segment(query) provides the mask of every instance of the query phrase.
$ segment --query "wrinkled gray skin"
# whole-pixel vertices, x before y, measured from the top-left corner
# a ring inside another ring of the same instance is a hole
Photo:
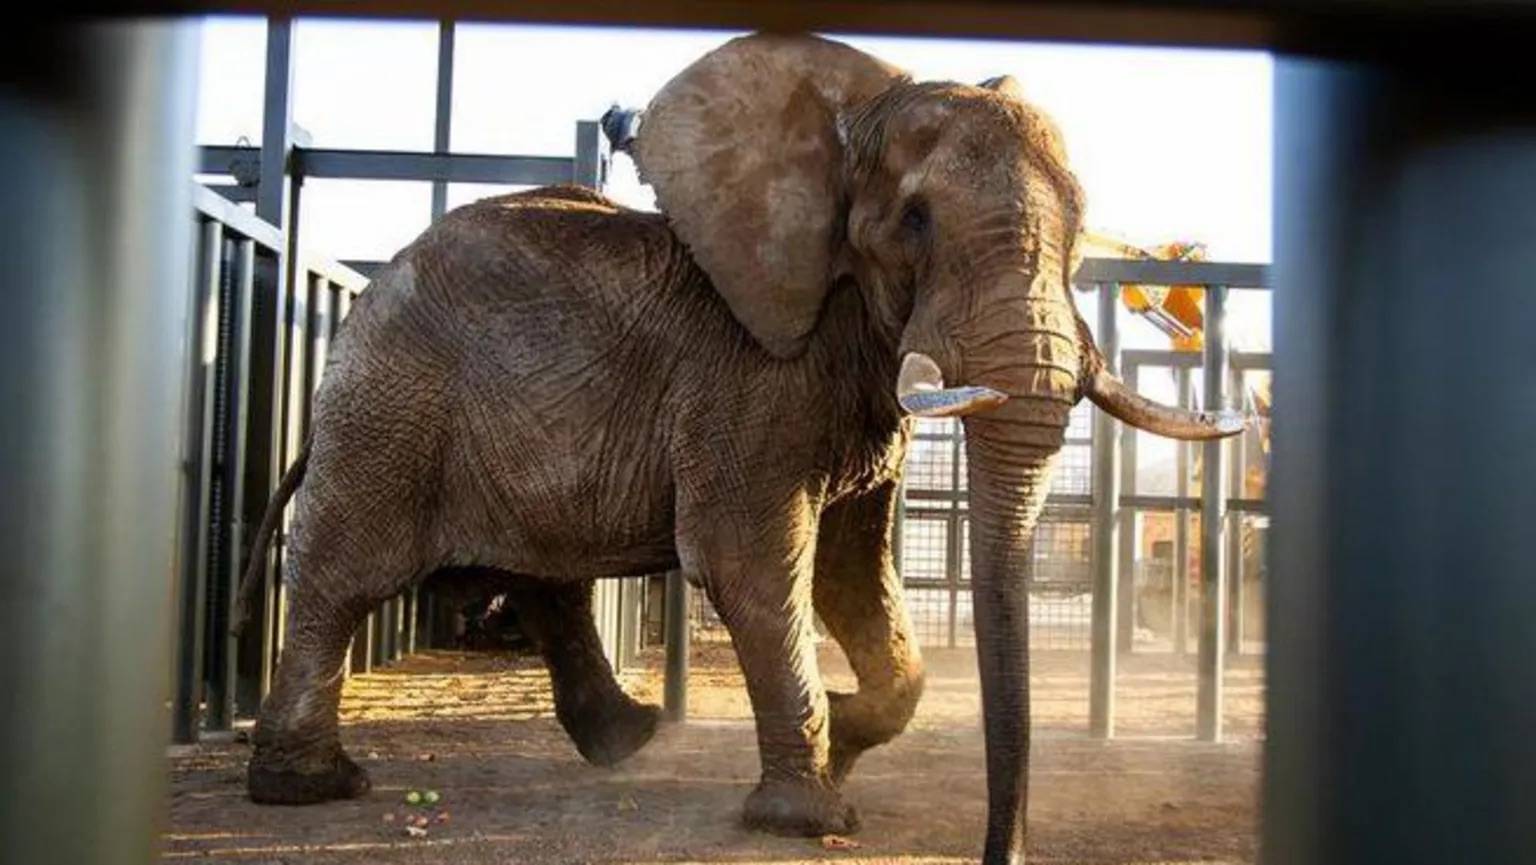
[[[891,559],[894,496],[910,433],[894,388],[902,356],[914,351],[934,359],[948,382],[993,387],[1009,400],[966,419],[976,623],[986,723],[989,799],[987,862],[1017,861],[1022,849],[1029,737],[1025,559],[1069,412],[1102,364],[1071,304],[1069,274],[1082,205],[1053,128],[1010,89],[900,81],[841,116],[843,160],[826,168],[843,184],[836,255],[819,318],[798,352],[765,352],[662,216],[624,210],[592,194],[564,187],[487,200],[451,213],[398,256],[356,303],[332,351],[314,406],[312,453],[297,497],[288,564],[292,597],[286,649],[257,727],[248,786],[258,801],[299,803],[362,793],[368,782],[338,745],[336,714],[344,649],[366,610],[427,574],[449,565],[478,565],[517,587],[520,617],[532,624],[552,672],[561,720],[589,760],[617,761],[649,739],[656,715],[623,696],[599,652],[588,606],[593,579],[682,568],[703,585],[732,635],[755,713],[763,777],[744,805],[749,825],[792,835],[853,831],[858,821],[838,787],[861,751],[889,740],[908,724],[922,689],[921,663]],[[857,672],[858,692],[832,695],[823,688],[813,644],[812,613],[820,615]],[[826,108],[808,105],[805,123],[830,121]]]

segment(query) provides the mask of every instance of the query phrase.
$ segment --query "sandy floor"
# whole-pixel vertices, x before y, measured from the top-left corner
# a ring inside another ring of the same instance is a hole
[[[166,836],[165,858],[265,863],[782,863],[831,861],[912,865],[975,861],[986,809],[978,701],[972,650],[928,651],[929,687],[912,728],[895,743],[866,755],[847,784],[846,795],[861,810],[864,826],[849,847],[834,839],[780,839],[749,833],[736,824],[737,811],[757,774],[755,742],[735,660],[724,646],[703,646],[693,657],[689,724],[664,728],[647,748],[614,771],[582,763],[552,717],[545,674],[534,658],[432,652],[348,682],[343,704],[343,741],[373,777],[374,793],[361,800],[297,809],[256,807],[243,798],[244,743],[180,748],[172,757],[171,827]],[[1151,655],[1122,659],[1117,698],[1121,739],[1104,743],[1085,737],[1087,657],[1080,653],[1037,653],[1034,686],[1036,727],[1030,848],[1032,863],[1116,863],[1253,862],[1263,681],[1255,659],[1235,663],[1227,678],[1229,744],[1206,745],[1186,740],[1195,725],[1193,660]],[[659,700],[658,658],[647,656],[648,668],[624,675],[630,692]],[[443,799],[434,809],[413,809],[401,804],[406,789],[439,790]],[[407,837],[402,823],[409,815],[447,813],[420,838]],[[828,645],[822,665],[833,685],[850,681],[841,656]]]

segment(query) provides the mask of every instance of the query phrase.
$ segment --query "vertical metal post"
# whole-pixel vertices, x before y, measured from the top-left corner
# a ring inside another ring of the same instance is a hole
[[[681,571],[667,572],[665,591],[665,647],[664,714],[667,721],[680,722],[686,720],[690,642],[689,586]]]
[[[1120,424],[1104,411],[1095,413],[1092,449],[1093,517],[1093,589],[1091,631],[1090,710],[1090,733],[1096,737],[1109,738],[1114,735],[1117,621],[1118,605],[1118,507],[1120,495],[1119,446]],[[1114,283],[1101,283],[1098,288],[1099,302],[1097,342],[1111,371],[1118,372],[1120,360],[1117,314],[1120,301],[1120,286]]]
[[[250,368],[255,268],[255,243],[247,237],[237,240],[231,266],[228,356],[225,360],[225,443],[222,462],[226,525],[216,528],[223,533],[223,572],[213,576],[223,584],[221,604],[214,612],[209,629],[209,639],[215,642],[209,659],[214,668],[207,696],[208,710],[207,728],[226,731],[232,724],[236,711],[239,640],[229,630],[235,599],[248,552],[243,510],[245,500],[246,450],[246,428],[249,411]]]
[[[1189,509],[1182,504],[1176,507],[1175,518],[1174,560],[1172,570],[1173,638],[1174,650],[1180,657],[1188,653],[1188,601],[1187,594],[1189,570]],[[1190,458],[1192,446],[1186,442],[1180,441],[1176,443],[1177,496],[1182,499],[1190,494]],[[1189,369],[1181,367],[1177,371],[1178,398],[1180,407],[1189,408],[1193,406],[1192,374]]]
[[[192,231],[190,191],[197,50],[196,25],[165,21],[51,23],[19,19],[10,23],[13,47],[0,61],[8,95],[0,101],[0,181],[10,206],[0,209],[5,314],[0,321],[0,480],[0,549],[0,658],[0,863],[65,862],[81,865],[153,861],[164,816],[176,554],[178,451],[186,421],[180,411],[184,369],[193,350],[185,338]]]
[[[1227,650],[1230,655],[1240,656],[1243,650],[1245,607],[1243,537],[1244,514],[1240,511],[1229,511],[1226,515],[1226,567],[1229,591]],[[1246,433],[1232,438],[1229,443],[1227,491],[1224,495],[1237,498],[1244,498],[1244,482]],[[1229,369],[1227,398],[1234,401],[1240,400],[1243,389],[1243,372],[1237,369]]]
[[[1199,648],[1197,702],[1197,736],[1201,741],[1218,742],[1222,737],[1225,635],[1227,621],[1226,514],[1225,473],[1223,467],[1224,441],[1214,440],[1202,445],[1200,550],[1202,597]],[[1207,410],[1224,408],[1228,358],[1225,330],[1226,287],[1213,285],[1205,290],[1203,376],[1204,399]]]
[[[201,723],[204,662],[204,643],[212,463],[212,397],[216,381],[212,368],[215,357],[209,346],[216,338],[223,241],[222,226],[214,220],[204,220],[200,226],[195,269],[190,284],[184,336],[189,360],[182,376],[183,383],[180,488],[182,508],[179,561],[180,605],[178,627],[178,664],[172,716],[172,741],[183,743],[196,741]]]
[[[1136,618],[1136,595],[1137,521],[1140,515],[1136,508],[1120,508],[1117,501],[1118,546],[1117,649],[1122,656],[1133,653]],[[1120,435],[1120,494],[1134,493],[1137,468],[1136,450],[1138,435],[1135,429],[1122,427]],[[1122,369],[1122,378],[1133,391],[1139,388],[1140,364],[1131,364]]]
[[[609,161],[609,149],[606,137],[602,134],[600,123],[596,121],[577,121],[575,156],[573,167],[573,183],[601,191],[606,184]]]
[[[404,604],[405,632],[403,646],[403,654],[410,655],[416,653],[418,635],[417,631],[419,594],[417,587],[413,586],[403,596]]]
[[[293,79],[292,22],[287,17],[273,16],[268,19],[260,175],[256,201],[256,215],[276,227],[285,237],[284,247],[275,258],[261,258],[261,282],[274,304],[270,448],[267,484],[269,496],[275,490],[287,465],[285,454],[284,404],[288,385],[288,324],[292,316],[288,305],[295,231],[294,186],[288,170],[292,151],[292,83]],[[270,688],[281,633],[281,550],[280,545],[275,551],[259,550],[252,554],[268,557],[260,618],[262,635],[260,696],[264,699]]]
[[[1263,856],[1264,863],[1521,863],[1534,861],[1536,822],[1530,819],[1530,779],[1536,775],[1530,720],[1536,717],[1536,626],[1536,546],[1531,537],[1536,504],[1536,368],[1531,281],[1536,267],[1536,123],[1527,73],[1530,30],[1512,19],[1508,34],[1463,45],[1437,31],[1393,46],[1403,59],[1371,68],[1282,59],[1275,63],[1275,399],[1272,573],[1267,598],[1270,625]],[[1439,63],[1437,58],[1475,52],[1485,63]]]
[[[434,152],[441,154],[450,152],[455,40],[456,24],[451,20],[441,20],[439,24],[439,35],[435,111]],[[446,213],[447,183],[439,180],[432,183],[431,216],[434,223]]]
[[[960,463],[964,452],[963,443],[963,429],[958,421],[946,420],[950,426],[951,470],[949,493],[951,507],[945,513],[946,536],[945,565],[945,581],[948,593],[947,648],[957,647],[958,607],[960,592],[959,577],[963,547],[960,536],[962,523],[959,511],[960,488],[963,476]]]

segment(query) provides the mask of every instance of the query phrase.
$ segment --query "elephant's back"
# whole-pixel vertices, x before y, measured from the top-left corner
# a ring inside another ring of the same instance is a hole
[[[395,378],[392,368],[409,369],[422,380],[396,381],[395,391],[431,392],[426,401],[443,408],[437,453],[446,548],[476,544],[474,559],[540,573],[578,548],[594,561],[630,562],[623,550],[638,550],[644,563],[670,555],[671,482],[667,443],[676,363],[657,335],[680,328],[679,291],[690,267],[660,217],[627,211],[585,191],[562,189],[483,200],[448,215],[392,261],[360,299],[353,355],[371,378]]]

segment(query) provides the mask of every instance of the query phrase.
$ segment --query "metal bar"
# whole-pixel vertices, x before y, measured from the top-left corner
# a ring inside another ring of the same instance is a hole
[[[254,203],[258,197],[256,188],[232,184],[210,183],[205,187],[230,201],[236,203]]]
[[[1265,265],[1218,262],[1163,261],[1102,258],[1086,258],[1075,276],[1075,283],[1082,285],[1113,283],[1135,283],[1155,285],[1221,285],[1240,288],[1267,289],[1270,283],[1269,267]]]
[[[962,550],[960,540],[961,520],[956,508],[946,512],[945,581],[948,589],[947,646],[951,648],[957,647],[958,607],[960,593],[959,578]],[[961,469],[963,431],[959,423],[952,420],[946,422],[950,425],[951,471],[949,490],[951,496],[958,498],[962,476]]]
[[[452,20],[439,21],[439,35],[437,73],[437,88],[435,110],[434,153],[442,154],[450,152],[455,41],[456,25]],[[432,190],[431,214],[434,222],[442,217],[446,211],[447,183],[443,180],[434,180]]]
[[[1108,739],[1114,735],[1117,621],[1118,605],[1117,510],[1119,498],[1120,423],[1100,410],[1094,414],[1094,441],[1092,453],[1093,515],[1093,587],[1091,631],[1090,710],[1090,734]],[[1116,283],[1100,283],[1098,290],[1099,311],[1097,340],[1110,372],[1118,372],[1120,365],[1119,337],[1116,323],[1121,291]]]
[[[288,339],[294,240],[297,229],[296,194],[289,170],[292,147],[292,86],[293,78],[292,21],[286,17],[272,16],[268,19],[262,143],[256,216],[272,225],[283,239],[274,258],[262,258],[265,280],[275,301],[270,447],[267,492],[274,492],[287,465],[285,409],[291,363]],[[270,689],[282,632],[282,536],[287,532],[284,526],[269,557],[265,571],[261,618],[263,639],[262,651],[261,696],[264,700]],[[256,551],[256,555],[267,555],[267,551]]]
[[[211,436],[209,396],[213,383],[209,368],[212,359],[207,349],[210,315],[216,320],[223,239],[220,224],[206,219],[200,225],[196,264],[189,289],[185,344],[188,348],[187,367],[182,373],[183,389],[180,486],[183,513],[180,529],[178,656],[176,690],[172,708],[172,738],[176,743],[196,742],[201,724],[206,596],[206,566]]]
[[[1200,554],[1202,596],[1199,647],[1197,702],[1197,736],[1201,741],[1218,742],[1222,739],[1225,635],[1227,620],[1226,526],[1223,465],[1224,443],[1215,439],[1202,445]],[[1204,406],[1208,409],[1222,408],[1226,403],[1224,393],[1227,374],[1227,352],[1225,328],[1225,287],[1211,286],[1206,289],[1203,377]]]
[[[210,657],[216,673],[210,677],[207,726],[211,730],[227,730],[232,724],[236,711],[239,641],[229,630],[249,542],[243,516],[247,454],[247,422],[249,406],[256,242],[244,237],[236,242],[230,277],[229,339],[225,347],[225,437],[222,461],[226,524],[217,528],[223,533],[223,572],[215,575],[223,584],[222,603],[213,616],[208,632],[218,648]]]
[[[539,186],[572,182],[574,160],[563,157],[531,156],[504,156],[469,154],[441,154],[416,152],[313,149],[306,148],[295,151],[296,172],[306,178],[438,181],[460,183],[489,183]]]
[[[290,147],[292,175],[296,177],[368,180],[397,180],[454,183],[483,183],[537,186],[570,183],[576,175],[575,160],[567,157]],[[221,145],[199,147],[203,173],[223,173],[232,159],[257,155],[261,149]]]
[[[1245,573],[1242,540],[1243,517],[1229,508],[1225,517],[1227,545],[1226,554],[1226,568],[1228,577],[1229,605],[1228,609],[1229,623],[1227,651],[1233,656],[1241,655],[1244,636],[1245,597],[1244,588]],[[1228,495],[1241,495],[1245,492],[1243,480],[1245,457],[1246,434],[1241,434],[1230,439],[1228,464],[1227,489]],[[1229,366],[1227,370],[1229,402],[1240,400],[1243,382],[1243,373]]]
[[[272,225],[281,233],[288,229],[289,183],[289,165],[292,152],[292,107],[293,75],[292,20],[281,16],[270,16],[267,25],[262,144],[259,155],[260,177],[256,202],[256,216]]]
[[[1136,553],[1138,510],[1125,507],[1125,491],[1135,492],[1138,435],[1135,429],[1122,427],[1120,435],[1120,494],[1117,507],[1118,603],[1117,617],[1118,639],[1117,649],[1121,655],[1130,655],[1134,650],[1134,637],[1136,618]],[[1122,355],[1122,378],[1133,391],[1139,388],[1140,366],[1125,363]]]
[[[1175,370],[1199,368],[1201,361],[1200,355],[1194,353],[1155,349],[1125,349],[1122,353],[1122,361],[1127,366],[1146,366],[1165,367]]]
[[[1269,352],[1247,352],[1231,351],[1229,357],[1229,363],[1232,368],[1239,371],[1256,370],[1269,370],[1273,368],[1273,355]]]
[[[572,163],[570,182],[599,191],[606,185],[609,162],[608,142],[597,121],[578,121],[576,127],[575,157]]]
[[[228,232],[251,239],[268,252],[280,254],[286,247],[282,233],[270,223],[220,196],[208,187],[195,181],[188,181],[195,211],[223,224]]]
[[[403,650],[404,655],[414,655],[417,650],[419,610],[418,606],[419,598],[417,587],[413,586],[404,594],[405,606],[405,632]]]
[[[1172,596],[1173,610],[1174,650],[1180,657],[1188,653],[1188,601],[1187,596],[1189,569],[1189,507],[1182,504],[1176,509]],[[1180,440],[1176,445],[1176,497],[1184,497],[1189,493],[1190,482],[1191,444]],[[1192,373],[1187,368],[1176,371],[1179,406],[1186,408],[1193,408],[1193,392]]]
[[[1536,114],[1529,96],[1528,51],[1486,53],[1486,62],[1444,65],[1440,33],[1396,47],[1401,65],[1369,69],[1279,58],[1275,65],[1276,254],[1291,295],[1276,303],[1273,576],[1266,599],[1275,638],[1268,642],[1269,703],[1264,779],[1265,863],[1525,863],[1536,850],[1529,791],[1536,769],[1530,719],[1536,718],[1536,626],[1536,544],[1531,541],[1536,502],[1536,353],[1533,349],[1531,277],[1536,266]]]
[[[687,704],[690,639],[689,585],[681,572],[674,570],[666,574],[664,623],[665,634],[664,715],[667,721],[681,722],[687,719]]]
[[[166,798],[165,743],[168,735],[177,558],[175,534],[180,521],[178,446],[185,434],[181,407],[185,369],[195,348],[185,342],[194,229],[186,180],[192,168],[197,46],[196,24],[146,19],[137,21],[77,20],[63,26],[12,21],[11,48],[0,61],[8,95],[0,101],[0,181],[9,205],[0,214],[0,233],[5,239],[4,316],[0,316],[0,488],[6,490],[0,529],[5,558],[0,580],[0,862],[89,864],[151,861],[157,857]]]

